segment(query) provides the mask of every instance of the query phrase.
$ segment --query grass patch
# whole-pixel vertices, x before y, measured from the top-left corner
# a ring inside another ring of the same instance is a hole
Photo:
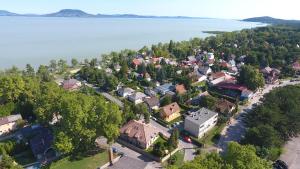
[[[179,167],[183,165],[184,163],[184,157],[185,153],[184,150],[180,150],[176,152],[176,153],[172,155],[170,159],[162,163],[162,166],[166,168],[170,165],[176,166]],[[170,160],[171,158],[175,160],[174,161],[172,160],[174,163],[169,163],[171,162]]]
[[[96,169],[96,168],[101,166],[108,162],[108,155],[106,151],[105,151],[94,155],[77,159],[73,159],[69,156],[62,159],[56,162],[52,163],[49,167],[49,169]]]
[[[151,154],[153,154],[153,146],[158,143],[159,142],[163,143],[164,144],[168,143],[167,142],[167,140],[166,140],[160,136],[159,136],[156,141],[152,144],[152,146],[151,146],[145,151]]]
[[[200,142],[202,142],[205,146],[209,145],[207,146],[211,146],[217,142],[216,138],[214,137],[219,134],[220,134],[223,129],[224,128],[226,124],[225,123],[214,127],[203,136],[200,140]]]

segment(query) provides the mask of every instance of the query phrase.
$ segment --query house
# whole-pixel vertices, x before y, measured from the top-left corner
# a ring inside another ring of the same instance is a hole
[[[175,90],[175,86],[173,85],[171,84],[173,83],[169,83],[162,85],[155,88],[156,91],[162,95],[164,95],[168,92],[170,91],[174,91]]]
[[[299,61],[297,61],[292,64],[292,68],[297,72],[300,72],[300,65]]]
[[[208,74],[212,73],[212,69],[208,66],[203,66],[199,68],[198,70],[201,74],[205,75],[209,75]]]
[[[151,77],[149,73],[145,73],[144,75],[144,79],[149,82],[151,81]]]
[[[201,109],[195,112],[191,112],[190,115],[186,116],[184,124],[184,129],[192,135],[198,138],[200,138],[205,135],[206,131],[207,132],[217,124],[218,118],[218,113],[215,112],[205,108],[201,108]]]
[[[140,121],[132,120],[131,120],[120,129],[120,138],[125,141],[137,147],[144,149],[148,149],[159,137],[159,133],[158,129],[150,124],[146,124]]]
[[[215,107],[215,111],[226,115],[231,114],[232,112],[235,108],[235,104],[225,99],[220,99],[216,102]]]
[[[0,118],[0,136],[4,134],[6,134],[17,129],[17,122],[18,120],[22,120],[22,118],[20,114],[16,114],[18,115],[12,115]]]
[[[54,140],[54,138],[50,130],[46,128],[40,128],[38,134],[36,135],[29,141],[30,147],[34,156],[35,156],[37,160],[43,164],[47,163],[55,159],[57,155],[56,151],[52,148],[52,144]]]
[[[271,68],[268,66],[264,68],[259,71],[263,74],[263,75],[265,79],[265,82],[268,84],[276,84],[274,83],[278,82],[279,76],[280,74],[280,70],[273,68]]]
[[[121,66],[119,64],[115,64],[117,65],[114,65],[114,69],[117,73],[118,72],[121,70]]]
[[[178,94],[181,95],[185,94],[187,91],[185,88],[186,87],[182,84],[180,85],[176,85],[175,89]]]
[[[135,69],[140,65],[143,63],[143,59],[139,58],[140,59],[137,59],[136,58],[132,60],[132,63]]]
[[[147,97],[144,93],[139,92],[135,92],[134,94],[128,96],[128,99],[135,104],[139,104],[143,102],[143,99]]]
[[[160,113],[160,117],[164,120],[168,122],[169,122],[181,116],[180,112],[180,108],[178,104],[175,102],[173,103],[172,103],[161,108]]]
[[[241,100],[245,100],[250,99],[254,96],[254,94],[251,90],[245,89],[244,89],[241,94]]]
[[[152,96],[156,96],[157,94],[152,88],[148,87],[146,89],[145,87],[144,93],[149,96],[152,97]]]
[[[160,106],[160,103],[158,98],[156,97],[148,97],[150,98],[145,98],[144,101],[146,103],[150,110],[158,110]]]
[[[197,106],[201,103],[201,99],[207,96],[211,96],[210,95],[206,90],[205,92],[201,93],[193,98],[186,103],[196,106]]]
[[[235,79],[235,78],[229,75],[224,72],[215,72],[217,73],[213,73],[210,77],[210,79],[209,77],[210,81],[209,84],[213,86],[218,84],[219,83],[229,80]]]
[[[123,88],[125,87],[118,89],[118,91],[117,92],[119,96],[124,97],[128,97],[128,96],[133,94],[133,93],[136,91],[130,88],[127,87]]]
[[[82,83],[79,81],[75,79],[70,79],[68,80],[64,80],[62,83],[62,87],[66,90],[72,91],[77,90],[82,86]]]

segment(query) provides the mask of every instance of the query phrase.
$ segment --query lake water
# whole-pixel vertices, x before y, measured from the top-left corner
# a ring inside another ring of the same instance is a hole
[[[201,31],[232,31],[261,26],[257,23],[244,22],[232,20],[210,19],[119,19],[85,18],[56,18],[34,17],[0,17],[0,69],[6,69],[13,65],[23,68],[28,62],[36,67],[41,64],[48,64],[51,59],[65,59],[69,61],[73,58],[80,59],[98,57],[102,54],[127,48],[130,49],[139,49],[145,45],[155,44],[159,42],[169,42],[171,39],[176,41],[187,40],[193,37],[205,37],[209,36]]]

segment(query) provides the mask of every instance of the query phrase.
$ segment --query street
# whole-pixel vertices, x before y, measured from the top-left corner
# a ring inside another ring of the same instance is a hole
[[[266,85],[264,89],[260,92],[255,93],[254,97],[253,98],[249,100],[249,102],[248,106],[241,106],[241,108],[240,112],[237,116],[237,117],[231,120],[231,124],[226,126],[221,133],[221,137],[217,146],[219,150],[224,152],[225,149],[226,151],[227,143],[233,141],[239,142],[243,137],[246,131],[245,125],[243,120],[243,116],[245,115],[252,109],[253,105],[259,103],[259,101],[264,95],[265,94],[270,92],[273,88],[286,86],[289,85],[293,85],[300,84],[300,82],[296,81],[292,82],[288,80],[284,81],[283,80],[281,84],[270,85]],[[296,153],[297,155],[297,150],[293,150],[295,155]]]
[[[284,147],[284,152],[280,157],[280,159],[287,163],[289,167],[289,169],[299,169],[300,167],[300,137],[296,137],[287,142],[287,143]]]

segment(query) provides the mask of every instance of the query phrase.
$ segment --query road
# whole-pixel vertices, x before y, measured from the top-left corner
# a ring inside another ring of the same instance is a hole
[[[284,147],[284,152],[280,157],[280,159],[284,161],[288,164],[289,168],[290,169],[299,169],[300,167],[300,136],[295,138],[294,138],[289,141],[288,142]]]
[[[85,85],[94,89],[95,89],[95,91],[99,94],[100,94],[104,97],[112,102],[113,102],[119,106],[121,108],[125,107],[124,106],[123,102],[113,96],[106,92],[100,91],[99,87],[94,86],[93,84],[85,83]]]
[[[281,82],[283,83],[279,84],[271,85],[266,85],[264,89],[260,92],[255,93],[254,97],[253,98],[249,100],[249,102],[248,106],[241,106],[240,112],[237,116],[237,117],[231,120],[231,124],[225,127],[221,133],[221,137],[217,146],[220,152],[221,151],[225,151],[227,146],[227,143],[233,141],[239,142],[243,137],[246,131],[245,124],[243,120],[243,116],[246,115],[253,106],[253,104],[259,103],[259,101],[264,95],[264,94],[268,93],[273,89],[277,87],[281,87],[289,85],[293,85],[300,84],[300,82],[299,81],[291,82],[286,80]]]

